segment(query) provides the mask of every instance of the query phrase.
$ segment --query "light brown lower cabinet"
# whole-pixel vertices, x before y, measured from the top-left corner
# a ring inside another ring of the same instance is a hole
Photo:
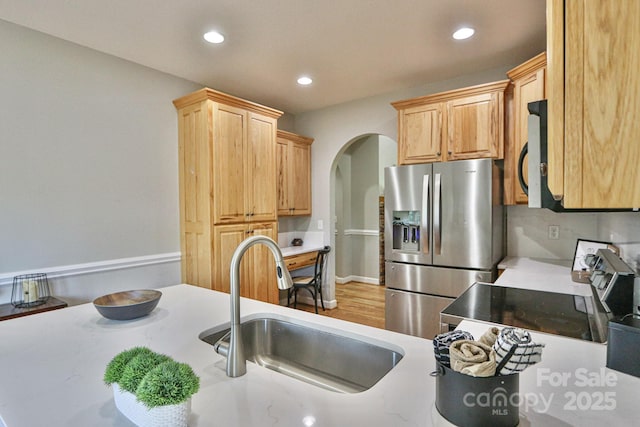
[[[215,274],[212,289],[226,293],[230,293],[230,266],[233,253],[241,242],[250,236],[261,235],[277,240],[277,223],[273,222],[266,223],[248,223],[214,226],[213,230],[214,258],[214,270]],[[266,246],[258,244],[250,248],[243,257],[240,267],[240,292],[241,296],[277,304],[279,300],[279,291],[275,280],[276,274],[274,257]]]

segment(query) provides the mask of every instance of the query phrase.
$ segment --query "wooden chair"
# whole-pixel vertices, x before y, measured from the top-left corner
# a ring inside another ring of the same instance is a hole
[[[316,258],[313,276],[309,276],[293,277],[293,287],[289,289],[288,294],[287,306],[290,306],[290,301],[292,294],[294,297],[294,308],[297,308],[297,292],[301,289],[306,289],[311,295],[314,301],[316,314],[318,314],[317,296],[320,295],[321,303],[323,311],[325,310],[322,293],[322,285],[329,253],[331,249],[330,246],[325,246],[323,249],[319,250]]]

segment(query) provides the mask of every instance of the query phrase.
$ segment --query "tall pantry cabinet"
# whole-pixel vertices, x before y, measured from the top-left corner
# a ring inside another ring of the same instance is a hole
[[[276,181],[276,140],[277,120],[283,112],[206,88],[173,101],[178,112],[180,225],[183,282],[229,293],[230,259],[237,245],[247,237],[260,234],[277,240]],[[278,290],[275,281],[275,265],[267,248],[261,244],[249,249],[241,264],[241,295],[278,304]]]

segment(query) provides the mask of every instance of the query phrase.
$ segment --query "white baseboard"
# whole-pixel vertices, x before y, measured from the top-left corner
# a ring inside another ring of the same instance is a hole
[[[302,291],[298,293],[298,302],[304,304],[311,306],[314,306],[314,302],[310,295],[303,295],[303,292],[306,293],[306,291]],[[333,309],[337,307],[337,302],[335,299],[330,301],[324,300],[325,309]],[[322,308],[321,302],[318,296],[318,305],[320,311]],[[286,299],[283,301],[281,301],[281,305],[286,306]],[[291,302],[291,307],[293,307],[293,299]]]
[[[173,253],[167,253],[117,259],[87,263],[80,264],[59,266],[23,271],[0,273],[0,285],[12,284],[14,276],[33,273],[46,273],[48,278],[57,278],[73,276],[92,273],[97,273],[109,271],[167,263],[180,261],[181,257],[181,252],[175,252]]]
[[[343,284],[354,281],[364,283],[376,285],[380,285],[379,278],[373,278],[362,276],[350,275],[345,277],[341,277],[335,276],[335,282],[339,284]]]

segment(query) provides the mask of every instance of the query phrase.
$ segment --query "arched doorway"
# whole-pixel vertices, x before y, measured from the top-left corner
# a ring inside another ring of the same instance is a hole
[[[364,134],[352,139],[345,144],[334,160],[331,171],[334,187],[331,193],[333,208],[331,230],[335,256],[335,283],[339,284],[355,281],[375,285],[383,284],[381,269],[384,265],[383,254],[380,248],[380,202],[384,189],[384,167],[396,165],[397,153],[397,144],[395,140],[381,134]]]

